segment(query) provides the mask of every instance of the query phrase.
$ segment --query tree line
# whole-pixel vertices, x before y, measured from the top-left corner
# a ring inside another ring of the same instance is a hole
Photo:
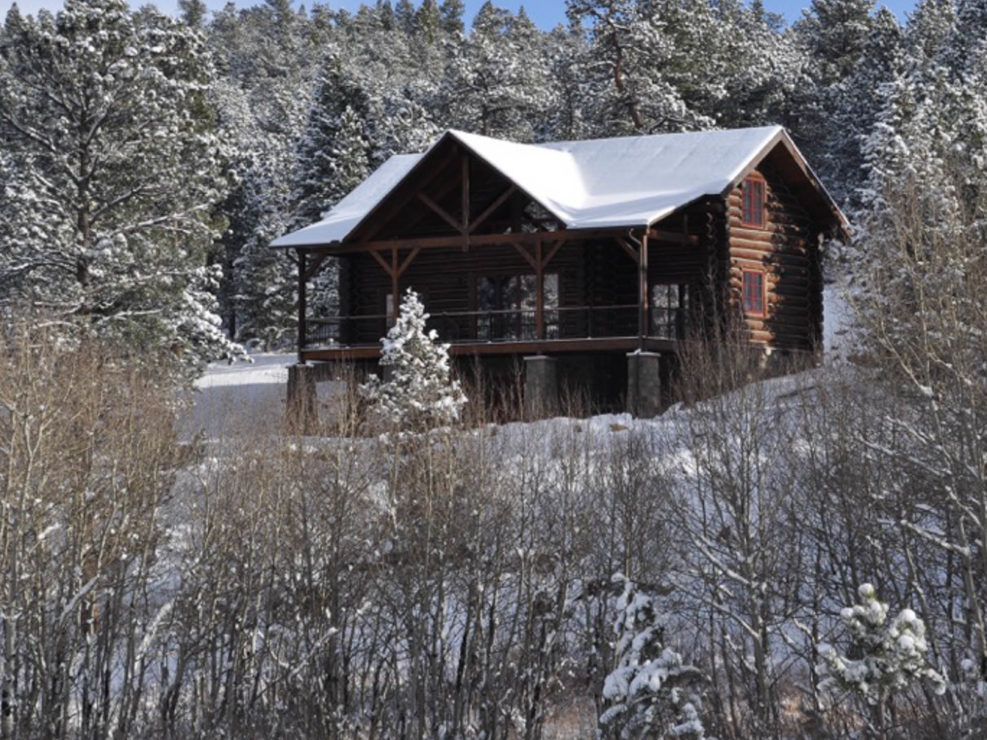
[[[984,44],[987,10],[981,0],[922,0],[903,23],[870,0],[815,0],[790,27],[755,0],[568,0],[566,25],[541,30],[526,16],[485,3],[467,30],[460,0],[380,1],[352,13],[318,4],[299,10],[284,0],[208,13],[201,0],[182,0],[179,18],[164,16],[149,6],[131,12],[121,0],[69,0],[61,11],[24,16],[13,6],[0,33],[0,298],[5,306],[40,307],[67,330],[129,340],[139,351],[152,345],[171,347],[191,373],[208,357],[236,355],[240,345],[289,343],[294,330],[294,271],[290,255],[268,251],[270,239],[315,220],[391,154],[423,150],[440,131],[451,127],[524,142],[586,138],[779,123],[789,129],[829,189],[855,218],[860,245],[880,223],[886,196],[906,176],[935,183],[924,196],[981,218],[982,196],[977,181],[984,158]],[[332,307],[336,288],[331,264],[312,286],[319,301]],[[946,164],[967,181],[956,190],[939,182]],[[847,257],[836,247],[837,265]]]

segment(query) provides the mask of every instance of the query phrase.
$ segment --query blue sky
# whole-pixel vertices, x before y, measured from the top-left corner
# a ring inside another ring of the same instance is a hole
[[[521,5],[525,7],[530,17],[540,26],[549,28],[565,19],[565,0],[494,0],[497,5],[515,10]],[[765,0],[766,7],[774,12],[780,13],[789,21],[796,19],[801,13],[803,9],[811,4],[810,0]],[[19,0],[18,5],[22,13],[34,13],[40,8],[57,9],[63,5],[62,0]],[[881,0],[878,4],[883,5],[895,12],[904,20],[905,13],[914,8],[915,0]],[[362,0],[330,0],[330,5],[335,8],[357,9]],[[482,4],[484,0],[464,0],[469,19]],[[177,0],[158,0],[155,4],[163,10],[172,11],[177,7]],[[11,4],[11,0],[0,0],[0,19],[5,16]],[[206,0],[208,6],[213,9],[221,8],[226,4],[226,0]],[[257,0],[237,0],[236,5],[243,6],[257,4]],[[131,4],[136,6],[143,4],[143,0],[131,0]]]

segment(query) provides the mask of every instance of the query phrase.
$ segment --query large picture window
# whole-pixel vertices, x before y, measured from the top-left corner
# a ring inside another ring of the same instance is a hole
[[[537,277],[533,274],[480,275],[476,281],[477,338],[482,341],[525,340],[537,340]],[[544,311],[545,335],[547,339],[558,338],[559,277],[557,273],[547,273],[543,275],[544,285]]]
[[[688,289],[688,284],[653,284],[651,288],[650,301],[651,311],[650,336],[674,339],[679,338],[684,338]]]
[[[743,224],[748,226],[763,227],[765,223],[764,211],[765,199],[765,181],[758,176],[751,176],[745,179],[743,187],[743,213],[742,218]]]

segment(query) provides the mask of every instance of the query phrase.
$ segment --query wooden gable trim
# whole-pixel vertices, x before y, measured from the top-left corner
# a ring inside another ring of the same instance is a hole
[[[742,184],[747,177],[756,172],[764,160],[774,152],[779,146],[783,147],[790,159],[810,186],[813,193],[825,206],[825,210],[829,212],[838,226],[843,237],[849,238],[850,223],[817,177],[785,130],[783,128],[760,149],[727,187],[720,193],[724,197],[728,197],[733,190]]]
[[[422,157],[391,189],[349,232],[350,237],[363,234],[364,239],[373,238],[390,219],[410,203],[413,199],[452,165],[458,161],[457,140],[447,131]],[[435,165],[434,160],[438,158],[443,144],[450,140],[454,148],[450,154],[439,160],[440,164]],[[414,190],[406,192],[415,179],[421,177],[424,172],[424,177]],[[347,238],[349,242],[361,241],[359,239]]]
[[[497,166],[476,152],[450,132],[446,132],[383,198],[380,202],[351,229],[349,236],[341,243],[354,244],[371,241],[390,220],[417,198],[453,228],[462,234],[469,235],[484,222],[515,193],[519,193],[548,212],[558,223],[564,224],[565,220],[547,206],[522,188]],[[476,218],[472,220],[469,210],[470,195],[469,168],[471,157],[502,177],[510,184],[509,188],[493,202]],[[459,179],[441,192],[443,196],[459,183],[465,184],[462,194],[462,224],[423,191],[442,175],[451,176],[458,165],[461,173]],[[434,164],[437,157],[441,157],[447,146],[452,150],[439,160],[438,167]]]

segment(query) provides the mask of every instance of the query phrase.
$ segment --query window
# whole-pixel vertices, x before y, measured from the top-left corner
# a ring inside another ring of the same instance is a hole
[[[764,272],[756,270],[743,270],[743,308],[745,313],[764,316],[765,308],[764,279]]]
[[[386,324],[388,328],[394,325],[396,321],[394,298],[392,293],[388,292],[385,297],[385,308]]]
[[[650,336],[666,338],[684,338],[687,299],[689,286],[685,284],[653,284],[651,288],[650,301],[651,311]]]
[[[476,308],[481,314],[477,319],[477,339],[489,341],[508,340],[532,340],[536,338],[537,294],[537,283],[535,274],[515,275],[490,275],[478,277],[476,281]],[[544,317],[546,338],[558,338],[559,277],[557,273],[544,273]]]
[[[400,314],[400,302],[395,306],[394,296],[389,290],[384,296],[384,311],[386,319],[386,325],[388,329],[395,324]],[[416,289],[419,300],[423,305],[427,305],[427,294],[423,291]]]
[[[765,181],[758,176],[751,176],[745,179],[743,186],[743,208],[742,221],[744,225],[763,227],[765,222],[764,214],[765,192]]]

